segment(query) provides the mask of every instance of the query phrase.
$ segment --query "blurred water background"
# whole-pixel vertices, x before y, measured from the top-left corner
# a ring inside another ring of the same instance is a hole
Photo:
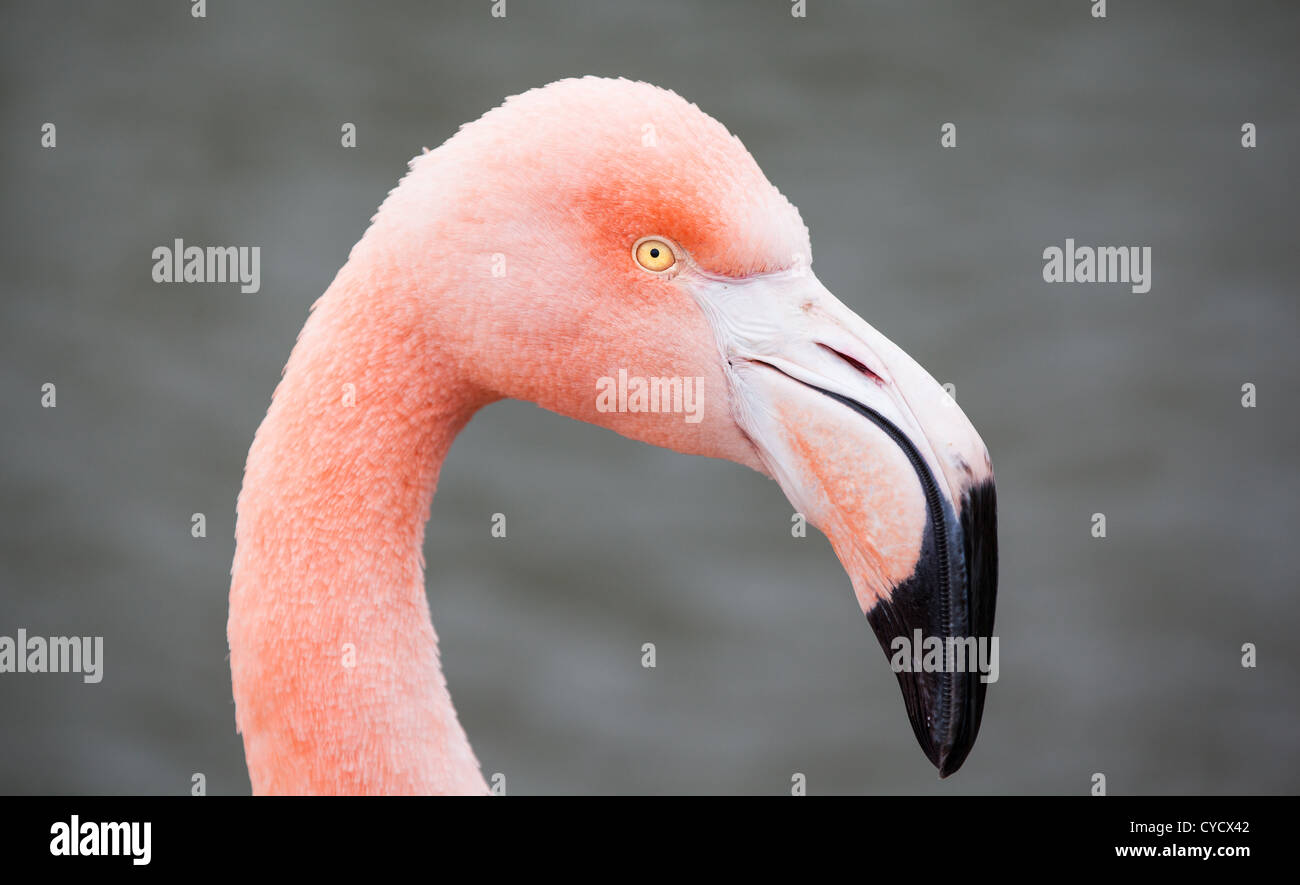
[[[572,74],[624,75],[678,90],[737,133],[810,225],[818,277],[955,391],[993,453],[1001,508],[1000,681],[991,688],[980,739],[961,773],[941,783],[915,744],[893,676],[824,537],[791,538],[788,506],[776,484],[734,465],[659,451],[512,401],[481,412],[453,447],[433,509],[426,550],[429,594],[452,694],[486,773],[505,772],[511,793],[783,793],[802,771],[811,793],[1084,793],[1102,771],[1111,793],[1296,792],[1300,787],[1300,650],[1297,646],[1297,174],[1300,9],[1290,3],[1114,2],[1103,21],[1078,2],[809,4],[803,20],[784,2],[510,2],[502,21],[488,3],[212,1],[201,21],[181,2],[86,4],[10,2],[0,34],[0,165],[4,179],[0,351],[0,632],[104,636],[105,679],[0,674],[0,793],[180,793],[200,771],[214,794],[249,791],[230,693],[225,626],[235,502],[246,451],[301,324],[411,156],[514,93]],[[151,283],[152,249],[179,236],[192,243],[261,245],[262,292]],[[1153,247],[1153,289],[1044,284],[1041,251],[1064,242]],[[509,541],[489,536],[490,513],[509,513]],[[57,382],[57,409],[40,409],[40,384]],[[956,123],[958,148],[940,149],[939,125]],[[358,147],[339,147],[342,122],[358,124]],[[207,513],[207,539],[190,538],[192,512]],[[1242,643],[1257,643],[1259,668],[1240,667]],[[57,149],[40,148],[43,122],[57,123]],[[658,669],[639,666],[645,641],[657,643]],[[1092,513],[1107,514],[1108,538],[1091,538]],[[1258,126],[1258,148],[1240,147],[1243,122]],[[1257,384],[1258,408],[1241,408],[1243,383]]]

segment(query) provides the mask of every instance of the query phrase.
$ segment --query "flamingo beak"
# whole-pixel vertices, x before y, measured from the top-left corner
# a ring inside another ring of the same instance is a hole
[[[800,514],[826,534],[851,579],[857,600],[897,675],[915,737],[942,778],[954,773],[966,759],[978,732],[988,683],[997,679],[997,639],[992,635],[997,579],[996,503],[991,463],[983,442],[953,399],[921,366],[829,293],[807,269],[734,280],[695,275],[686,284],[709,320],[725,363],[733,416],[758,450],[760,460]]]

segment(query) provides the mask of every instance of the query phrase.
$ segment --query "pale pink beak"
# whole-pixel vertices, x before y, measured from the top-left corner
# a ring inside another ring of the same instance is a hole
[[[979,730],[987,683],[996,679],[996,638],[992,636],[997,578],[996,502],[991,463],[982,440],[949,394],[917,363],[828,292],[808,269],[737,280],[713,278],[694,270],[682,280],[710,320],[726,369],[733,416],[758,449],[762,462],[798,511],[827,535],[849,575],[859,603],[897,673],[916,738],[942,777],[956,771],[968,754]]]

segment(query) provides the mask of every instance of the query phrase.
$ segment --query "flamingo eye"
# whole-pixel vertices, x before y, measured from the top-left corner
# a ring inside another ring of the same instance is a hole
[[[651,237],[638,241],[633,248],[633,254],[636,261],[642,268],[655,273],[661,273],[670,269],[675,265],[677,259],[672,247],[663,240]]]

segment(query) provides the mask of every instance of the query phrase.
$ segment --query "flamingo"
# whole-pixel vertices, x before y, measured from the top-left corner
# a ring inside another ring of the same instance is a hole
[[[833,296],[812,273],[809,234],[797,210],[766,178],[738,138],[692,103],[647,83],[588,77],[557,82],[510,98],[433,150],[416,157],[305,322],[250,449],[238,503],[228,625],[233,697],[255,794],[483,794],[488,789],[443,679],[424,583],[422,541],[441,465],[457,434],[481,407],[514,397],[656,446],[739,462],[776,480],[796,510],[827,535],[887,656],[899,637],[990,637],[996,588],[996,506],[988,450],[959,407],[918,363]],[[921,749],[944,777],[963,764],[978,731],[987,686],[974,672],[899,672],[905,706]],[[700,393],[696,421],[677,411],[600,406],[597,386],[622,371],[635,378],[694,379]]]

